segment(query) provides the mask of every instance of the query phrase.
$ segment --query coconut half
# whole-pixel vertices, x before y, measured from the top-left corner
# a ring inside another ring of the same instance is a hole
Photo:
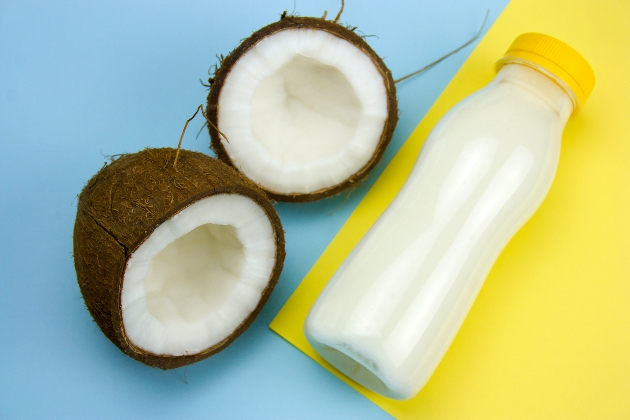
[[[74,257],[79,285],[88,309],[105,335],[126,354],[148,365],[168,369],[199,361],[225,348],[251,324],[268,298],[281,272],[285,253],[283,232],[276,212],[262,191],[235,170],[216,160],[200,153],[181,151],[176,170],[173,166],[175,149],[147,149],[141,152],[123,156],[105,167],[90,180],[80,195],[74,233]]]
[[[223,60],[212,81],[207,108],[209,118],[218,130],[210,125],[211,145],[220,159],[236,168],[266,191],[270,197],[282,201],[312,201],[338,193],[364,177],[378,162],[391,138],[397,121],[397,105],[395,87],[391,74],[383,62],[362,38],[349,29],[335,22],[317,18],[286,16],[279,21],[257,31]]]

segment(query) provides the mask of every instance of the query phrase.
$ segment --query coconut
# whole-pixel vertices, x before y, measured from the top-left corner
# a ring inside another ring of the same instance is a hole
[[[174,368],[199,361],[222,350],[237,338],[253,321],[267,300],[280,274],[285,256],[283,231],[278,216],[270,202],[259,188],[232,168],[206,155],[182,150],[175,166],[175,149],[150,149],[123,156],[102,168],[88,183],[80,194],[74,232],[74,259],[79,285],[87,307],[103,333],[126,354],[146,364],[164,369]]]
[[[337,23],[339,15],[332,21],[321,18],[289,16],[283,14],[280,20],[257,31],[223,59],[210,82],[207,108],[211,141],[211,145],[220,159],[236,168],[266,191],[269,197],[281,201],[311,201],[336,194],[365,177],[380,159],[392,137],[398,117],[395,85],[391,73],[381,59],[355,30]]]

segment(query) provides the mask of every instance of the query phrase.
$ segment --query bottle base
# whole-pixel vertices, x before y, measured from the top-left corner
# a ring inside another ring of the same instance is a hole
[[[311,343],[311,344],[320,355],[337,369],[356,382],[369,389],[384,396],[395,399],[405,399],[409,396],[401,396],[396,393],[386,385],[372,369],[378,371],[378,367],[375,363],[353,349],[350,346],[342,345],[338,349],[321,343]]]

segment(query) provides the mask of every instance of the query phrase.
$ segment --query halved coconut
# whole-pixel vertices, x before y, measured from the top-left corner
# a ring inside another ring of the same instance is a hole
[[[311,201],[338,193],[367,175],[381,157],[392,136],[397,120],[397,105],[395,87],[391,74],[383,62],[361,37],[340,24],[318,18],[286,16],[279,21],[257,31],[223,60],[212,81],[207,108],[209,118],[218,129],[209,125],[212,147],[223,161],[232,165],[263,188],[271,198],[283,201]]]
[[[210,157],[195,152],[181,151],[176,170],[173,166],[175,149],[147,149],[141,152],[123,156],[106,166],[90,180],[80,195],[74,233],[74,257],[79,285],[88,309],[105,335],[126,354],[149,365],[165,369],[178,367],[201,360],[225,348],[251,324],[268,298],[279,277],[285,256],[283,231],[274,208],[261,190],[232,168]]]

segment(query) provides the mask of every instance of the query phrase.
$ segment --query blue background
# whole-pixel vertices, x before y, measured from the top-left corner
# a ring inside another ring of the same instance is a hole
[[[209,1],[67,2],[0,1],[0,292],[0,418],[376,418],[389,416],[268,329],[268,325],[388,162],[468,56],[474,44],[421,75],[397,85],[401,120],[383,161],[355,191],[312,204],[276,205],[286,232],[287,254],[284,271],[270,300],[251,328],[222,353],[190,367],[167,371],[150,368],[127,357],[105,338],[86,311],[77,283],[72,260],[72,231],[76,209],[76,197],[86,182],[114,154],[137,151],[145,147],[175,147],[185,121],[208,94],[199,82],[220,53],[227,54],[255,30],[278,19],[282,10],[295,8],[292,0],[258,2],[241,0]],[[355,25],[366,34],[377,34],[367,40],[397,77],[407,74],[462,44],[476,32],[490,8],[488,28],[506,5],[508,0],[453,0],[437,1],[349,1],[340,21]],[[302,16],[321,16],[326,8],[333,17],[339,9],[338,0],[300,1],[294,10]],[[207,130],[195,137],[202,124],[199,118],[190,125],[183,147],[209,153]]]

